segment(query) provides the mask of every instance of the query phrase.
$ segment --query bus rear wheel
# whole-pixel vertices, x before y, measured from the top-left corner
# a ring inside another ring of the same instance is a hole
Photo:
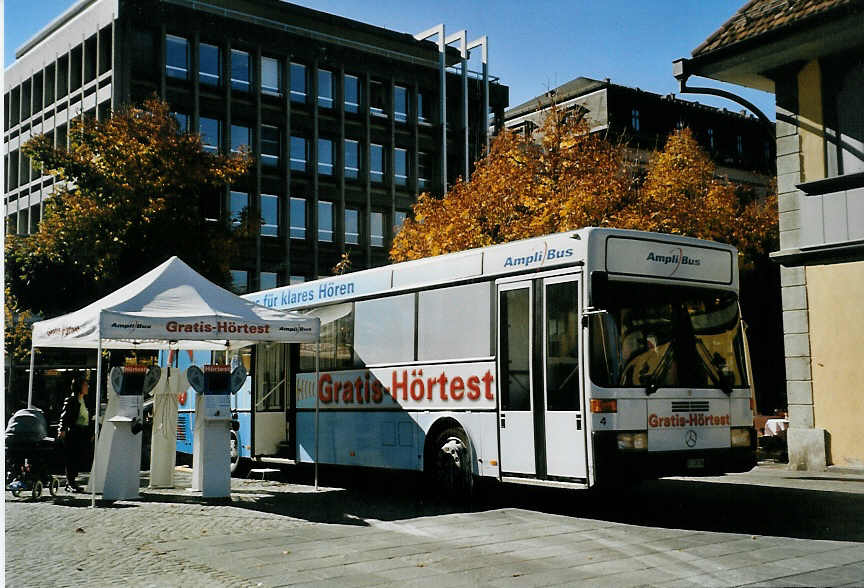
[[[241,475],[241,458],[239,438],[237,432],[232,430],[230,433],[229,447],[230,465],[230,473],[233,475]]]
[[[471,498],[474,490],[474,477],[472,471],[471,451],[467,436],[461,428],[452,426],[444,429],[435,436],[428,463],[432,484],[442,495],[451,500],[463,500]]]

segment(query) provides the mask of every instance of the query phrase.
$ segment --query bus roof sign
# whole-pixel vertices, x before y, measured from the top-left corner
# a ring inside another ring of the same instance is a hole
[[[610,236],[606,242],[606,268],[609,274],[633,275],[721,284],[732,284],[733,254],[732,250],[702,246],[692,246],[681,243],[642,238],[620,237]]]

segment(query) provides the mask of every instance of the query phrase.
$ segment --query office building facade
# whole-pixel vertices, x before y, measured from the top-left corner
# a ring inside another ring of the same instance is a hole
[[[6,227],[17,233],[36,231],[44,203],[54,189],[52,177],[40,175],[20,152],[27,139],[41,133],[52,133],[56,145],[67,145],[69,124],[77,116],[108,117],[112,109],[156,95],[168,101],[182,128],[201,133],[205,150],[226,153],[248,147],[256,161],[248,175],[207,202],[204,215],[215,222],[233,223],[243,210],[262,221],[257,234],[243,241],[240,255],[231,264],[236,291],[260,290],[329,274],[344,250],[349,252],[353,270],[387,263],[389,243],[420,191],[442,194],[456,177],[465,176],[486,147],[489,129],[501,124],[509,90],[492,78],[467,72],[467,37],[448,44],[444,30],[427,40],[273,0],[81,0],[17,50],[15,62],[6,70],[4,126]],[[483,37],[484,70],[487,48]]]

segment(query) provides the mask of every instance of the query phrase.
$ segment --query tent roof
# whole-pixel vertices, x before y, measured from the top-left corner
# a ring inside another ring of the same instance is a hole
[[[259,341],[303,342],[316,341],[319,333],[319,319],[265,307],[242,298],[210,282],[176,256],[123,287],[78,311],[33,324],[33,347],[97,348],[101,336],[103,348],[148,349],[176,348],[189,349],[225,349],[229,347],[240,347]]]

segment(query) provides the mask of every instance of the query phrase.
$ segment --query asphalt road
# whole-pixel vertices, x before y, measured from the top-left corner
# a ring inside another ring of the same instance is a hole
[[[780,466],[762,466],[749,473],[712,478],[665,479],[614,492],[578,492],[509,486],[493,488],[480,502],[453,505],[426,497],[420,480],[406,476],[322,471],[320,491],[311,486],[309,470],[293,470],[278,480],[233,480],[231,500],[205,501],[184,489],[189,485],[188,472],[178,472],[178,487],[173,490],[143,490],[141,500],[103,503],[91,510],[89,495],[15,499],[6,492],[5,586],[235,586],[330,585],[334,586],[581,585],[617,586],[864,585],[864,472],[791,473]]]

